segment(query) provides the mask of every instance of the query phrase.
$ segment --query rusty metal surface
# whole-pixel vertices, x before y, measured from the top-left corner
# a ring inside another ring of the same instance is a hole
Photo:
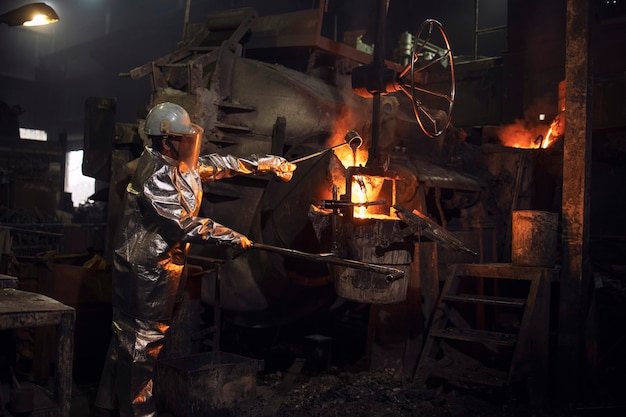
[[[417,176],[419,180],[429,187],[434,187],[470,191],[480,191],[482,188],[478,180],[470,175],[466,172],[460,172],[458,168],[444,166],[423,158],[417,158],[412,161]]]
[[[381,276],[379,272],[368,271],[363,268],[356,270],[346,263],[345,265],[338,264],[331,267],[331,274],[337,294],[346,299],[367,303],[384,304],[396,303],[405,300],[410,278],[410,266],[413,254],[413,242],[400,235],[400,221],[393,218],[355,218],[348,216],[340,216],[331,210],[310,212],[311,219],[315,225],[318,238],[325,246],[336,246],[336,251],[344,257],[368,264],[374,264],[402,272],[403,279],[399,280]],[[328,237],[336,233],[334,237]]]
[[[324,11],[323,5],[316,9],[304,10],[269,16],[260,16],[251,31],[250,39],[246,41],[246,49],[255,50],[282,48],[313,48],[337,56],[346,58],[356,64],[369,64],[374,59],[372,55],[348,45],[328,38],[321,35],[321,28]],[[399,72],[403,67],[390,61],[385,61],[386,66]]]
[[[558,368],[559,394],[566,398],[575,399],[581,387],[576,385],[581,380],[582,368],[570,364],[580,364],[584,354],[582,347],[585,337],[586,317],[591,296],[588,292],[590,276],[589,245],[589,230],[591,142],[591,100],[589,48],[589,2],[582,0],[568,0],[566,15],[566,56],[565,75],[566,79],[565,128],[563,158],[563,180],[562,203],[563,229],[563,276],[561,282],[561,299],[559,311],[559,364]]]
[[[399,217],[410,227],[402,231],[402,235],[406,236],[416,234],[423,235],[445,246],[455,250],[467,253],[473,256],[478,256],[477,252],[470,249],[461,241],[418,211],[410,211],[397,204],[393,206],[398,212]]]
[[[547,373],[550,313],[550,294],[551,282],[558,278],[558,268],[522,267],[509,264],[492,263],[488,264],[457,264],[455,270],[446,280],[442,293],[415,377],[417,384],[422,385],[432,376],[442,377],[457,386],[490,385],[509,386],[526,378],[535,382],[527,386],[530,401],[534,405],[542,405],[547,393]],[[507,321],[512,319],[505,314],[489,312],[483,308],[493,303],[513,307],[507,311],[516,311],[515,326],[508,325]],[[483,344],[485,351],[471,350],[467,342]],[[510,346],[510,350],[498,349],[494,345]],[[494,285],[485,284],[485,278]],[[515,303],[511,303],[511,296],[515,297]]]
[[[18,278],[16,277],[4,274],[0,274],[0,289],[11,288],[16,289],[18,284]]]
[[[27,327],[56,326],[56,356],[54,373],[55,377],[55,382],[53,395],[61,417],[69,417],[72,381],[73,344],[75,317],[75,309],[44,295],[13,289],[1,289],[0,294],[0,329],[11,329]]]

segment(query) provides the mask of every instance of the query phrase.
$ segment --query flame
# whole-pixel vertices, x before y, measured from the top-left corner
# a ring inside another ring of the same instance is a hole
[[[531,126],[527,123],[523,121],[517,121],[513,124],[502,127],[498,130],[498,136],[503,145],[516,148],[535,149],[546,149],[555,142],[562,132],[561,127],[561,116],[557,115],[546,131],[544,126]]]
[[[554,141],[550,139],[553,132],[553,128],[552,125],[551,125],[543,140],[541,141],[540,148],[545,149]]]

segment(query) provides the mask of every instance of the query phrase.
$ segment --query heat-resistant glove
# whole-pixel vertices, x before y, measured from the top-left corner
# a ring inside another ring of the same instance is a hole
[[[233,240],[233,244],[237,244],[242,248],[240,249],[245,249],[249,248],[252,244],[252,242],[245,236],[236,232],[232,232],[235,237]]]
[[[297,167],[295,164],[288,162],[285,158],[278,156],[270,155],[266,155],[266,156],[258,158],[257,165],[257,172],[273,172],[278,177],[284,181],[288,181],[292,179],[293,173]]]

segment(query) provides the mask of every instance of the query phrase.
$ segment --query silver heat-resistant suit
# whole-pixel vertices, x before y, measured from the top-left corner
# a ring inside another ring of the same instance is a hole
[[[198,217],[202,196],[202,181],[210,181],[240,175],[272,172],[284,180],[289,180],[295,167],[288,164],[283,158],[274,156],[242,158],[212,154],[197,158],[196,164],[170,158],[147,146],[139,158],[136,170],[126,190],[123,212],[116,237],[113,264],[113,335],[109,348],[95,405],[101,408],[113,410],[118,406],[121,416],[156,416],[156,408],[153,389],[155,363],[164,346],[164,337],[171,324],[176,302],[183,288],[183,272],[188,249],[191,242],[238,244],[246,237],[208,218]]]

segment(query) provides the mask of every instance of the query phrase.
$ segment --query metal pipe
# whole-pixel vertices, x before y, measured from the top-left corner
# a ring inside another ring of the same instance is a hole
[[[315,261],[338,265],[385,275],[386,282],[392,282],[404,278],[404,271],[399,269],[347,259],[340,258],[331,253],[313,254],[299,251],[291,249],[273,246],[260,243],[252,243],[251,247],[254,248],[279,253],[288,256]]]

